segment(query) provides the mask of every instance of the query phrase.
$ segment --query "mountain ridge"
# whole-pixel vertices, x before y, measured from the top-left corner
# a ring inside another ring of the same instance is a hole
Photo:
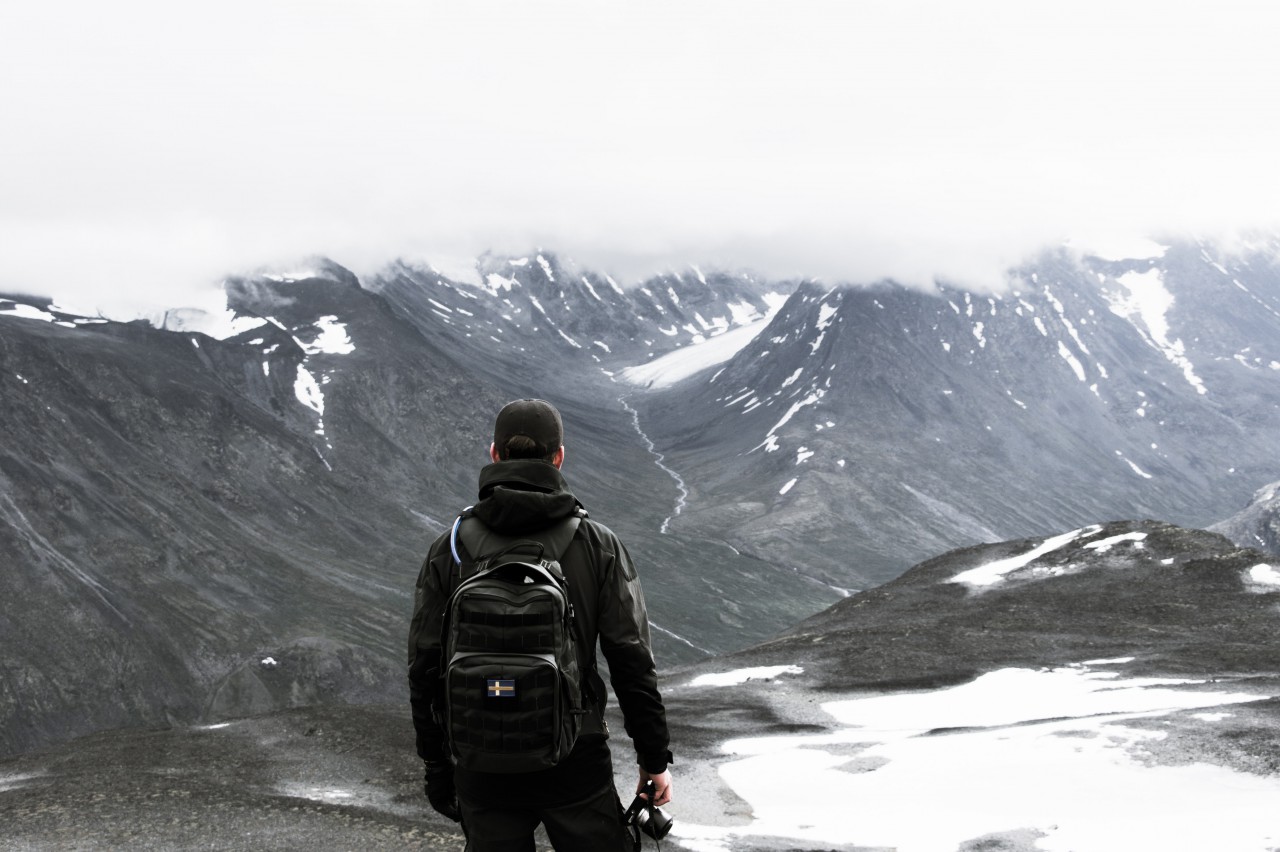
[[[888,285],[862,289],[711,274],[669,275],[630,291],[545,252],[523,258],[486,258],[481,287],[399,264],[366,283],[329,261],[295,274],[229,280],[226,316],[168,315],[158,327],[57,313],[49,302],[0,300],[0,386],[9,441],[0,451],[0,538],[15,564],[1,581],[18,642],[3,649],[4,749],[15,750],[117,724],[184,724],[313,701],[394,699],[404,687],[399,660],[412,580],[427,545],[472,498],[493,412],[513,396],[550,396],[562,410],[571,440],[566,475],[595,517],[617,530],[642,567],[660,662],[688,663],[768,639],[857,590],[876,587],[922,559],[960,547],[1070,529],[1111,517],[1218,520],[1239,508],[1238,482],[1273,482],[1279,291],[1274,266],[1259,255],[1230,259],[1201,244],[1170,246],[1165,257],[1080,264],[1062,253],[1018,273],[1028,288],[998,299],[946,288],[930,295]],[[674,356],[712,365],[672,384],[629,384],[624,370]],[[695,347],[768,322],[745,346],[705,359]],[[1166,299],[1162,311],[1111,310],[1144,291]],[[147,625],[134,641],[117,635],[125,622]],[[115,672],[112,690],[91,690],[103,671]]]

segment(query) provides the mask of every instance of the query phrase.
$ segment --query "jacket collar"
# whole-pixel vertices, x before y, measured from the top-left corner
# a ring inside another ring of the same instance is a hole
[[[481,470],[479,480],[479,496],[483,501],[493,489],[500,486],[543,492],[568,491],[568,486],[559,470],[551,463],[537,459],[517,459],[488,464]]]
[[[493,531],[505,535],[523,535],[543,529],[574,514],[581,505],[571,492],[559,469],[546,461],[521,459],[497,462],[486,466],[480,473],[479,492],[480,501],[472,509],[472,514]]]

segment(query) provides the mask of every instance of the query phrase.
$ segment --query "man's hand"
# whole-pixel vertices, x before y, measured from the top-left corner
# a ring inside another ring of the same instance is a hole
[[[461,814],[457,800],[454,779],[454,768],[450,761],[425,761],[424,791],[433,809],[456,823],[461,821]]]
[[[640,767],[639,780],[637,786],[637,794],[641,794],[649,780],[654,783],[655,791],[650,803],[654,806],[663,806],[672,800],[672,778],[669,769],[657,775],[652,775]]]

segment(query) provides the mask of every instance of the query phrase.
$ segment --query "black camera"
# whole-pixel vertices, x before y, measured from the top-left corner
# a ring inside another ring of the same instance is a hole
[[[637,795],[624,814],[624,820],[627,825],[637,827],[644,833],[655,840],[660,840],[665,837],[672,827],[673,819],[660,808],[651,804],[655,793],[655,784],[650,780],[642,791],[642,795]]]

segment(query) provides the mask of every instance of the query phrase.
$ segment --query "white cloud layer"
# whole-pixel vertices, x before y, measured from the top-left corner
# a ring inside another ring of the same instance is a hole
[[[14,0],[0,11],[0,289],[55,293],[75,301],[171,303],[225,275],[321,253],[364,272],[398,255],[447,265],[489,249],[524,251],[537,244],[627,277],[690,263],[858,281],[887,277],[925,283],[938,276],[994,287],[1006,265],[1067,236],[1097,238],[1174,230],[1217,232],[1277,225],[1280,56],[1270,43],[1280,12],[1260,3],[1177,4],[972,2],[672,2],[443,3],[240,0],[197,6],[147,0],[42,2]]]

